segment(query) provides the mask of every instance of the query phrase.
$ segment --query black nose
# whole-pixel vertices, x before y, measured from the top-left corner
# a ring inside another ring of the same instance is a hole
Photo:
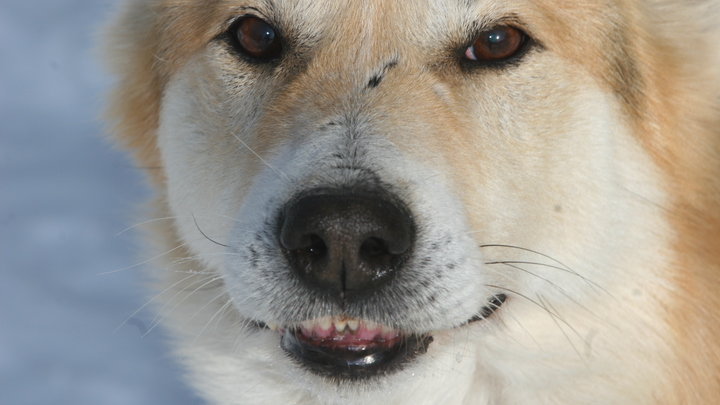
[[[291,266],[306,284],[334,294],[346,299],[353,295],[370,291],[389,281],[402,266],[410,252],[414,238],[414,224],[408,210],[398,200],[384,192],[353,192],[333,190],[316,190],[288,204],[284,209],[279,238]]]

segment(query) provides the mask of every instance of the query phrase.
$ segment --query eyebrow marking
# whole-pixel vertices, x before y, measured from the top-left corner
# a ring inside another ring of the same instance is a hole
[[[377,88],[389,70],[394,67],[398,64],[398,57],[396,56],[391,60],[384,65],[380,72],[377,73],[370,78],[366,86],[367,89],[373,88]]]

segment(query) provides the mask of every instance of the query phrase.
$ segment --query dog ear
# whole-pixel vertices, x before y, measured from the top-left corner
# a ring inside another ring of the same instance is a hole
[[[103,56],[106,67],[117,79],[110,94],[104,113],[105,120],[109,125],[109,131],[120,145],[132,151],[137,165],[142,168],[153,169],[148,171],[153,182],[161,182],[163,178],[156,139],[162,85],[157,69],[155,56],[158,48],[154,40],[159,34],[156,30],[157,23],[150,2],[134,1],[127,5],[113,22],[101,33]]]

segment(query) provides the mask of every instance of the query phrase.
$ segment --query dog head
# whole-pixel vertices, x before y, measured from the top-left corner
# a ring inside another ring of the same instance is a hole
[[[161,187],[162,209],[172,220],[167,249],[178,247],[189,259],[182,267],[205,275],[191,279],[175,274],[160,276],[165,286],[183,290],[174,328],[192,337],[180,344],[202,389],[215,399],[255,395],[252,387],[282,386],[289,397],[315,396],[335,402],[335,387],[364,399],[379,395],[421,400],[433,394],[456,399],[538,401],[564,387],[556,373],[572,374],[581,381],[608,384],[607,403],[636,383],[636,399],[659,390],[662,365],[675,352],[665,339],[675,331],[662,313],[673,300],[671,263],[676,261],[675,223],[662,212],[678,203],[672,193],[680,178],[668,163],[671,149],[681,142],[672,131],[676,118],[691,113],[667,100],[679,100],[681,92],[664,81],[678,74],[689,75],[684,64],[657,65],[662,55],[681,56],[667,37],[649,29],[657,16],[611,1],[588,4],[551,1],[405,2],[351,1],[135,1],[114,27],[111,40],[128,47],[116,60],[122,80],[116,92],[114,109],[121,134]],[[229,344],[206,330],[213,321],[234,339]],[[645,349],[652,354],[646,364],[625,364],[623,356],[640,357]],[[618,367],[638,377],[629,381],[611,377]],[[566,392],[578,403],[588,391]],[[711,74],[697,67],[691,74],[707,78]],[[692,81],[684,91],[706,91]]]

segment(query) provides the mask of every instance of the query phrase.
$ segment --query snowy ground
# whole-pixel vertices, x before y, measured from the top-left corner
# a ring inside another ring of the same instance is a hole
[[[147,197],[141,178],[121,152],[112,149],[102,136],[101,124],[97,121],[103,92],[109,86],[109,78],[103,74],[92,51],[94,33],[113,8],[111,0],[5,0],[0,3],[0,264],[0,404],[16,405],[53,404],[195,404],[200,403],[180,381],[178,370],[167,358],[161,333],[154,331],[144,338],[140,330],[149,322],[149,314],[140,313],[129,324],[113,331],[144,303],[138,268],[102,275],[137,263],[132,233],[117,234],[131,224],[132,212]]]

